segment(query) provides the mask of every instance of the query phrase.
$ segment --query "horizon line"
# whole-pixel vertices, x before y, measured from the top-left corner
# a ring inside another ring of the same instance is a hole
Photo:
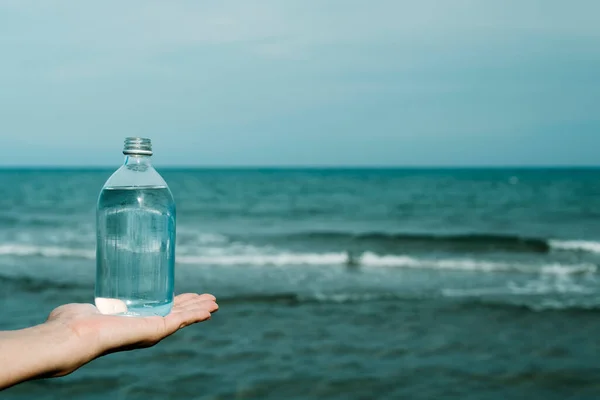
[[[360,169],[371,170],[420,170],[443,169],[552,169],[600,169],[600,165],[531,165],[518,165],[513,165],[161,165],[153,165],[158,169],[173,169],[220,170],[329,170],[356,170]],[[43,169],[68,170],[94,170],[115,169],[121,166],[122,164],[116,165],[0,165],[0,170],[15,170],[24,169],[28,170]]]

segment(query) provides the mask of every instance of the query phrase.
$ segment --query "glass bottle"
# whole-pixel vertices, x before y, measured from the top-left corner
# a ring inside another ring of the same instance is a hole
[[[174,276],[176,221],[175,203],[167,184],[151,164],[152,148],[150,138],[126,138],[124,148],[125,162],[107,181],[101,191],[98,199],[96,216],[97,236],[97,262],[95,296],[95,304],[101,313],[131,316],[165,316],[171,311],[174,294]]]

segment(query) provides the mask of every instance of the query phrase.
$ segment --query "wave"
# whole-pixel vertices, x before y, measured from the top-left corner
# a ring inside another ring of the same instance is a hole
[[[57,257],[60,258],[77,258],[94,259],[96,255],[94,251],[90,250],[69,248],[65,247],[47,246],[39,246],[23,244],[4,244],[0,246],[0,255],[25,256]]]
[[[448,307],[455,309],[466,309],[471,311],[475,308],[494,309],[500,308],[512,310],[516,312],[573,312],[595,312],[600,311],[600,299],[582,297],[577,295],[588,295],[592,290],[573,290],[573,296],[560,298],[547,296],[562,293],[554,290],[532,290],[530,294],[525,291],[506,290],[506,288],[482,288],[480,289],[446,289],[437,294],[433,293],[417,295],[409,293],[387,292],[334,292],[330,293],[322,292],[301,294],[292,292],[272,293],[254,293],[234,295],[230,297],[220,297],[219,304],[248,304],[255,303],[278,304],[288,306],[296,306],[314,304],[345,304],[386,302],[401,303],[416,303],[421,304],[435,302],[437,307],[443,312]],[[541,295],[533,297],[528,295]]]
[[[475,307],[488,308],[498,308],[511,309],[515,311],[538,312],[583,311],[600,311],[600,301],[596,299],[587,300],[578,296],[563,298],[545,297],[532,299],[519,293],[497,293],[506,295],[501,298],[487,298],[492,291],[481,290],[480,295],[475,295],[474,291],[464,296],[460,296],[455,293],[443,292],[441,298],[445,302],[438,304],[441,309],[448,307],[471,310]],[[369,302],[417,302],[422,303],[426,301],[432,302],[441,299],[436,297],[412,296],[408,294],[404,295],[397,293],[338,293],[318,294],[292,297],[288,295],[288,300],[279,299],[275,301],[295,305],[305,303],[324,303],[347,304]],[[576,291],[572,294],[588,294],[593,291],[591,290]],[[553,294],[556,292],[548,290],[542,294]]]
[[[417,269],[452,270],[491,272],[513,272],[536,273],[551,275],[563,275],[595,273],[599,267],[591,263],[573,264],[567,264],[553,263],[541,265],[523,264],[470,259],[433,259],[396,255],[379,255],[370,252],[366,252],[357,257],[353,257],[343,252],[338,253],[289,253],[267,254],[251,254],[204,256],[180,256],[176,258],[179,263],[188,264],[221,265],[225,266],[236,265],[269,266],[306,265],[345,265],[350,266],[410,268]]]
[[[560,240],[550,240],[549,244],[551,248],[557,250],[596,253],[600,254],[600,242],[590,241],[570,240],[572,241],[566,240],[562,241]]]
[[[17,226],[22,227],[24,226],[36,228],[37,227],[54,227],[59,224],[65,222],[56,218],[48,217],[23,216],[0,214],[0,224],[5,227],[10,227]]]
[[[592,313],[596,313],[600,312],[600,301],[597,299],[586,300],[579,297],[565,298],[561,298],[523,299],[522,297],[512,298],[508,297],[503,299],[468,296],[465,298],[455,298],[456,301],[455,306],[461,309],[472,310],[476,308],[511,310],[515,312],[531,312],[540,313],[544,312]]]
[[[520,310],[528,312],[577,311],[581,312],[600,311],[600,301],[597,297],[589,298],[590,294],[597,293],[594,289],[575,284],[565,286],[535,281],[521,286],[510,284],[506,287],[490,288],[453,289],[449,288],[426,293],[377,291],[367,292],[344,291],[340,292],[315,292],[309,293],[287,292],[265,293],[241,293],[219,298],[219,304],[276,304],[286,306],[298,306],[314,304],[346,304],[388,302],[397,303],[412,303],[435,302],[442,312],[448,307],[472,310],[476,307]],[[82,282],[65,282],[36,277],[0,275],[0,281],[15,285],[22,291],[39,294],[43,292],[70,291],[72,297],[79,291],[89,291],[90,285]],[[87,302],[87,295],[79,301]],[[557,297],[566,294],[570,296]],[[580,295],[587,295],[587,298]]]
[[[402,249],[417,249],[421,247],[432,248],[438,250],[444,250],[448,249],[476,251],[481,250],[500,250],[518,252],[524,252],[547,253],[553,251],[573,251],[595,253],[600,254],[600,242],[579,240],[563,240],[527,237],[513,235],[485,234],[461,234],[451,235],[389,233],[379,232],[355,233],[327,231],[316,231],[292,234],[285,236],[292,239],[315,240],[326,243],[332,241],[356,244],[364,243],[365,245],[376,244],[391,246]]]
[[[79,290],[77,289],[89,290],[93,283],[87,284],[70,281],[58,281],[36,277],[24,276],[14,276],[0,275],[0,281],[11,283],[19,287],[19,290],[35,293],[56,290]]]
[[[225,244],[229,242],[229,238],[224,235],[216,233],[200,232],[184,228],[178,228],[177,237],[178,242],[185,244],[203,245],[216,244]]]
[[[418,247],[455,248],[474,250],[504,250],[530,252],[545,253],[550,251],[551,247],[546,239],[531,238],[509,235],[485,234],[465,234],[447,235],[396,233],[371,232],[363,233],[357,233],[319,231],[315,232],[296,233],[286,236],[296,239],[361,243],[373,243],[403,247]]]
[[[242,253],[232,254],[222,248],[211,248],[203,249],[204,254],[177,254],[176,261],[180,264],[234,266],[238,265],[259,266],[335,266],[401,268],[493,272],[512,272],[539,273],[549,275],[564,275],[594,273],[598,271],[598,266],[591,263],[570,264],[550,263],[541,265],[526,263],[505,262],[467,258],[421,258],[404,255],[382,255],[371,252],[366,252],[356,255],[346,252],[310,253],[283,252],[265,252],[258,248],[247,246],[239,249]],[[95,259],[95,251],[91,250],[52,246],[40,246],[21,244],[2,244],[0,248],[0,256],[12,256],[23,257],[34,256],[52,258],[72,258]]]
[[[275,266],[296,265],[343,265],[349,263],[349,258],[347,254],[343,252],[337,253],[289,253],[270,254],[237,254],[213,256],[193,256],[183,255],[176,258],[177,262],[185,264],[235,265],[243,265],[264,266],[271,265]]]
[[[305,294],[290,292],[283,292],[281,293],[271,293],[267,294],[261,293],[243,294],[218,299],[220,304],[233,303],[277,303],[291,305],[310,303],[338,303],[343,304],[348,303],[385,301],[396,300],[412,300],[412,297],[390,292],[354,293],[346,293],[342,292],[336,293],[305,293]]]
[[[466,297],[505,296],[524,296],[561,295],[589,295],[598,292],[595,288],[575,283],[569,280],[560,281],[562,280],[553,281],[539,280],[520,285],[510,283],[506,286],[502,287],[466,288],[465,289],[451,288],[443,289],[442,294],[447,297]]]
[[[566,264],[554,263],[539,265],[512,263],[470,259],[433,259],[417,258],[405,256],[395,256],[387,255],[381,256],[371,253],[364,253],[361,259],[361,265],[387,267],[401,267],[425,269],[474,271],[491,272],[497,271],[535,273],[539,273],[551,275],[563,275],[592,273],[596,272],[598,267],[594,264],[589,263],[575,264]]]

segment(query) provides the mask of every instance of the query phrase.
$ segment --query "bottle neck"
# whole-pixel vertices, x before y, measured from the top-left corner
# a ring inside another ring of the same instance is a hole
[[[145,155],[127,155],[125,156],[124,165],[127,166],[151,166],[151,156]]]

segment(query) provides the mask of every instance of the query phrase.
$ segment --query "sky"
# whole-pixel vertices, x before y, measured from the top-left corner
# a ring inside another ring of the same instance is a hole
[[[0,0],[0,166],[108,166],[122,163],[122,140],[127,136],[143,136],[153,139],[155,164],[179,166],[599,166],[600,159],[600,2],[593,0],[410,0],[334,0],[110,1],[97,2]]]

